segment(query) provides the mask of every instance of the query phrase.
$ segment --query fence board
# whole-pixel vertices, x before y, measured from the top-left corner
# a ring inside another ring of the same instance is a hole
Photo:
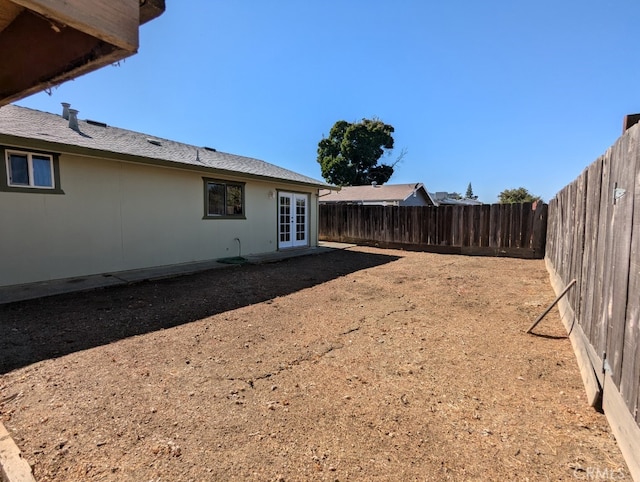
[[[533,234],[531,243],[534,249],[543,257],[546,250],[547,227],[548,221],[548,205],[541,202],[536,203],[534,217]]]
[[[472,206],[464,206],[460,213],[462,215],[461,230],[461,246],[469,246],[473,245],[473,235],[474,237],[473,228],[473,215],[471,210]]]
[[[549,214],[547,222],[547,238],[546,253],[547,263],[551,265],[554,268],[558,266],[557,261],[557,255],[558,251],[557,246],[558,235],[557,233],[558,213],[557,215],[558,205],[557,196],[550,200],[548,206]],[[555,273],[559,276],[558,271],[554,269]]]
[[[598,238],[597,254],[598,262],[598,267],[596,280],[597,290],[594,295],[596,297],[595,310],[596,319],[591,334],[591,341],[599,356],[603,358],[606,353],[607,311],[608,300],[606,294],[606,289],[607,283],[610,283],[610,271],[609,267],[611,264],[612,250],[608,249],[610,242],[611,233],[607,230],[608,226],[610,197],[609,184],[611,172],[611,155],[612,149],[610,148],[605,155],[603,159],[602,183],[601,187],[600,204],[600,213],[598,223],[598,229],[601,234]]]
[[[611,230],[613,237],[613,275],[610,289],[611,309],[611,317],[608,330],[607,351],[607,358],[612,371],[612,377],[617,387],[620,385],[624,343],[625,322],[629,277],[629,267],[634,194],[635,178],[635,157],[628,155],[629,136],[623,136],[614,149],[614,162],[612,162],[612,170],[616,175],[612,177],[612,195],[615,188],[626,190],[624,195],[618,199],[613,201],[613,215],[611,219]]]
[[[583,172],[576,181],[575,201],[574,234],[574,246],[572,260],[572,279],[577,279],[577,288],[573,290],[571,302],[577,319],[581,319],[581,301],[582,293],[581,289],[582,281],[582,271],[584,260],[585,241],[584,237],[585,231],[585,206],[586,172]]]
[[[632,209],[632,222],[627,226],[630,231],[628,289],[623,338],[623,362],[621,368],[619,390],[628,408],[635,417],[636,422],[640,422],[640,375],[640,328],[639,324],[640,308],[640,300],[638,296],[640,292],[640,139],[636,137],[628,137],[627,144],[624,180],[631,189],[626,192],[625,196]]]
[[[501,235],[499,245],[497,246],[504,247],[510,247],[510,233],[509,224],[511,221],[511,211],[507,205],[502,204],[500,207],[500,220],[501,226],[500,231]]]
[[[522,203],[520,211],[520,224],[518,236],[518,246],[525,246],[529,245],[528,237],[530,233],[529,224],[529,219],[533,214],[532,210],[531,203]]]
[[[488,247],[490,242],[490,216],[491,206],[487,205],[480,206],[481,213],[479,227],[479,245],[483,247]]]
[[[593,308],[594,302],[593,292],[595,285],[595,275],[597,263],[596,250],[598,235],[598,208],[600,204],[600,184],[602,181],[602,160],[600,157],[596,162],[589,166],[586,171],[587,184],[585,195],[585,240],[583,257],[582,280],[580,287],[582,294],[582,305],[580,309],[580,318],[583,331],[589,335],[591,332],[591,328],[594,323],[594,312]]]
[[[490,205],[489,222],[489,247],[494,247],[499,246],[499,205]]]
[[[444,214],[445,216],[441,224],[442,231],[441,232],[441,236],[439,240],[439,245],[447,245],[447,241],[451,245],[455,245],[455,237],[454,233],[455,229],[455,224],[457,220],[454,216],[453,208],[450,206],[446,206],[444,209]]]

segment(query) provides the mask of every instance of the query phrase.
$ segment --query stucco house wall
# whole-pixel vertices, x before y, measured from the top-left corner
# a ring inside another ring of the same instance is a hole
[[[428,199],[423,190],[417,191],[415,196],[413,195],[408,196],[408,197],[400,202],[400,206],[429,206],[434,204],[430,199]]]
[[[61,194],[0,190],[0,286],[5,286],[209,260],[233,256],[266,253],[278,250],[278,193],[282,191],[307,194],[308,198],[307,229],[309,246],[317,246],[318,186],[281,179],[270,179],[242,174],[213,172],[209,169],[131,162],[58,151]],[[244,183],[244,218],[205,218],[205,178]],[[30,150],[29,142],[7,144],[6,139],[2,144],[6,147]],[[40,151],[43,143],[35,143]],[[0,166],[6,169],[4,161]]]

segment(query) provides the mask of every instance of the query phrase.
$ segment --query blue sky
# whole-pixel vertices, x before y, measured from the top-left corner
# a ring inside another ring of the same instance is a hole
[[[620,136],[623,116],[640,111],[640,63],[637,50],[640,3],[636,0],[538,0],[534,1],[478,0],[386,0],[238,0],[231,2],[204,0],[168,0],[165,14],[140,28],[140,52],[117,66],[104,68],[57,87],[51,94],[39,93],[17,104],[50,112],[61,113],[60,102],[70,102],[80,117],[179,141],[261,159],[321,180],[315,149],[337,120],[355,121],[375,116],[395,127],[395,151],[382,161],[393,162],[402,149],[408,151],[389,183],[423,182],[430,191],[465,191],[469,182],[482,202],[495,202],[501,190],[522,186],[548,200],[606,150]]]

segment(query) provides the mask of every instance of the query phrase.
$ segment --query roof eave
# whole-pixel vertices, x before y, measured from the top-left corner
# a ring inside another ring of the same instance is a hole
[[[4,134],[0,133],[0,144],[16,147],[55,151],[61,153],[80,155],[96,158],[170,168],[206,173],[215,173],[230,177],[239,177],[272,182],[277,181],[283,183],[318,188],[330,189],[334,187],[320,183],[315,183],[262,175],[212,167],[208,166],[191,164],[155,158],[103,150],[43,140]]]

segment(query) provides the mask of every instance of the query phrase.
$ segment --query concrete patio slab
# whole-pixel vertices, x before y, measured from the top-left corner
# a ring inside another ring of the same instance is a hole
[[[0,304],[22,301],[73,292],[88,291],[105,287],[123,285],[150,280],[155,280],[191,274],[212,269],[228,268],[234,265],[211,261],[200,262],[166,266],[93,275],[89,276],[10,286],[0,287]],[[274,262],[294,257],[326,253],[336,249],[345,249],[355,246],[347,244],[322,242],[319,246],[284,250],[271,253],[245,256],[248,263],[255,264]]]

